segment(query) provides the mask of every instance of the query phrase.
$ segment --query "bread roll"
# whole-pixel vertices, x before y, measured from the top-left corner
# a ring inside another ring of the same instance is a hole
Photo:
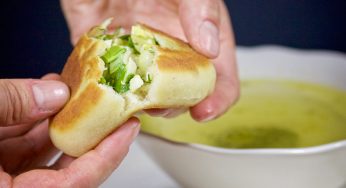
[[[71,88],[71,97],[63,109],[50,121],[50,137],[55,146],[60,149],[66,154],[77,157],[92,149],[104,138],[111,133],[120,125],[130,118],[133,114],[144,109],[157,108],[166,108],[189,107],[195,105],[206,97],[213,91],[216,77],[215,70],[212,63],[205,57],[195,51],[187,44],[178,39],[171,37],[166,34],[144,25],[138,24],[132,27],[131,35],[124,35],[118,30],[113,34],[107,34],[106,28],[111,21],[107,21],[101,25],[93,28],[86,34],[82,36],[65,64],[62,74],[62,79]],[[118,59],[114,61],[114,48]]]

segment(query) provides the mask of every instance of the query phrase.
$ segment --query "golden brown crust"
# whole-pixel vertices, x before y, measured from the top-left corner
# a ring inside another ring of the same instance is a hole
[[[155,38],[160,38],[166,41],[174,43],[172,47],[175,49],[178,48],[181,50],[179,51],[193,51],[193,50],[190,45],[181,40],[181,39],[171,36],[168,34],[159,30],[142,23],[137,24],[140,25],[143,29],[148,31],[154,34]]]
[[[196,72],[200,68],[207,68],[211,65],[209,59],[192,49],[190,45],[177,38],[168,35],[168,34],[151,27],[144,24],[139,24],[141,28],[152,33],[154,37],[159,43],[161,47],[157,47],[158,55],[156,61],[160,70],[162,71],[185,72]]]
[[[54,123],[50,126],[61,131],[68,128],[81,116],[87,113],[94,105],[98,101],[101,96],[101,90],[97,87],[97,82],[100,78],[102,74],[102,71],[99,67],[99,61],[98,54],[103,47],[103,45],[100,41],[87,37],[85,34],[79,41],[73,51],[64,67],[62,74],[62,79],[69,87],[71,91],[71,98],[62,110],[52,119]],[[82,86],[84,82],[85,90]],[[94,85],[89,83],[94,82]]]
[[[53,118],[54,124],[52,124],[52,128],[56,129],[60,131],[68,131],[69,128],[81,117],[79,116],[84,116],[89,113],[90,110],[94,108],[94,104],[99,102],[100,98],[101,98],[102,92],[99,87],[95,84],[89,84],[78,97],[74,99],[69,101],[63,109]]]
[[[211,65],[210,64],[209,60],[203,56],[195,52],[179,51],[162,48],[158,48],[158,55],[156,59],[156,63],[157,63],[159,69],[163,71],[182,72],[193,72],[191,73],[198,71],[198,68],[206,68]]]
[[[84,35],[79,41],[67,61],[64,67],[63,71],[61,75],[64,82],[70,87],[71,91],[71,97],[72,99],[76,92],[80,87],[80,85],[83,79],[99,79],[103,72],[97,68],[99,60],[97,56],[100,49],[103,45],[100,41],[90,38]]]

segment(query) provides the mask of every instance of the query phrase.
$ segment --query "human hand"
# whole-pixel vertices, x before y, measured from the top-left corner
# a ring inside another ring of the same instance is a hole
[[[98,24],[107,18],[112,17],[115,18],[110,28],[123,27],[128,30],[135,22],[141,22],[170,34],[183,40],[189,42],[192,47],[199,52],[213,59],[217,74],[217,78],[215,90],[210,96],[195,106],[190,108],[190,113],[192,117],[198,121],[205,121],[213,119],[224,113],[237,99],[239,95],[239,84],[235,56],[235,47],[233,34],[226,6],[222,0],[121,0],[104,0],[100,1],[90,0],[61,0],[62,7],[71,33],[71,39],[73,43],[76,43],[80,36],[93,26]],[[168,109],[162,110],[154,109],[146,111],[153,115],[158,115],[168,117],[172,117],[185,111],[185,109]]]
[[[95,149],[88,152],[79,158],[73,158],[63,154],[52,166],[46,167],[49,160],[58,153],[57,149],[53,147],[48,134],[48,122],[47,118],[55,113],[62,107],[69,97],[69,92],[67,86],[60,81],[59,75],[54,74],[50,74],[40,79],[15,79],[11,80],[0,79],[0,99],[1,103],[0,108],[0,187],[96,187],[102,183],[120,163],[126,154],[133,139],[139,131],[138,120],[133,118],[123,125],[112,134],[103,140]]]

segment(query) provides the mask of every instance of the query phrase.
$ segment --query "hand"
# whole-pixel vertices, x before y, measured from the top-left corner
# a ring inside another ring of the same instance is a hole
[[[135,22],[141,22],[163,31],[171,34],[185,41],[188,41],[193,48],[199,52],[213,59],[217,74],[217,80],[215,90],[209,97],[190,109],[190,113],[194,119],[201,121],[205,121],[213,119],[224,113],[237,99],[239,94],[239,84],[235,56],[235,47],[233,34],[226,6],[222,0],[122,0],[61,0],[62,6],[71,34],[71,39],[74,44],[80,36],[93,26],[98,24],[107,18],[111,17],[115,18],[111,27],[115,28],[121,26],[128,30]],[[155,109],[148,112],[154,115],[163,115],[167,117],[174,116],[184,111],[184,109],[173,109],[159,110]]]
[[[77,159],[63,155],[51,166],[47,167],[47,162],[58,153],[57,149],[53,147],[48,135],[48,122],[47,118],[55,113],[62,107],[69,97],[69,92],[67,86],[58,80],[61,78],[55,74],[50,74],[40,79],[26,79],[0,80],[0,99],[1,103],[0,108],[0,187],[78,187],[95,187],[101,184],[119,164],[126,154],[133,139],[139,131],[138,120],[131,119],[103,141],[94,149]]]

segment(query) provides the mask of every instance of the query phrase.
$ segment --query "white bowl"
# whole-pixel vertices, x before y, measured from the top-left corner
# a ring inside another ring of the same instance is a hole
[[[153,160],[157,163],[183,187],[194,188],[209,188],[213,187],[220,188],[301,188],[346,188],[346,141],[341,141],[314,147],[290,149],[226,149],[197,144],[182,144],[145,134],[141,134],[138,140],[140,144]],[[346,56],[340,53],[323,51],[303,51],[271,46],[252,48],[242,48],[237,52],[240,75],[241,79],[258,78],[283,79],[312,82],[331,86],[346,90]]]

